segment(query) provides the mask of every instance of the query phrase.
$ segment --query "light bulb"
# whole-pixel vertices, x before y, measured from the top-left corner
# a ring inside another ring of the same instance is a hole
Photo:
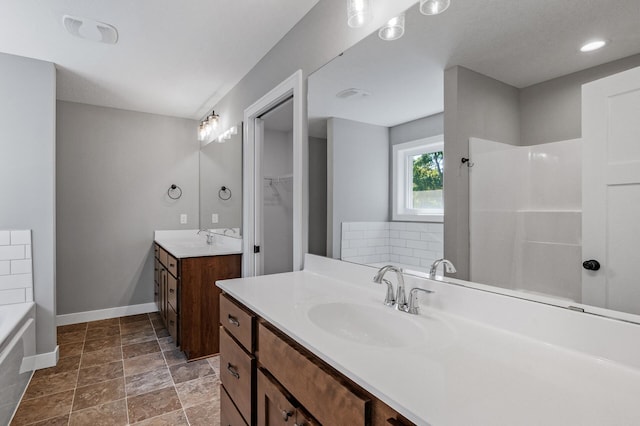
[[[207,118],[207,124],[211,127],[209,128],[214,129],[217,127],[218,121],[218,115],[215,114],[215,112],[211,112],[213,113]]]
[[[373,18],[371,4],[371,0],[347,0],[348,26],[354,28],[358,28],[363,26],[369,22]]]
[[[238,131],[236,126],[232,126],[234,127],[231,127],[230,132],[231,135],[235,135],[239,132]]]
[[[379,37],[383,40],[389,41],[396,40],[403,36],[405,29],[405,14],[403,13],[391,19],[381,28],[378,33]]]
[[[420,0],[420,12],[425,15],[436,15],[441,13],[445,11],[450,5],[450,0]]]

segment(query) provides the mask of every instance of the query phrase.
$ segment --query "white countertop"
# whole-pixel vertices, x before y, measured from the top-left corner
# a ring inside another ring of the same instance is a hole
[[[206,244],[206,235],[202,233],[198,235],[198,229],[193,229],[189,230],[180,230],[154,231],[154,241],[164,248],[167,251],[177,258],[183,258],[226,255],[242,253],[242,239],[237,237],[215,233],[213,234],[214,244]]]
[[[217,285],[259,315],[299,342],[310,351],[418,425],[623,425],[640,424],[640,371],[634,368],[492,326],[427,306],[418,317],[395,311],[390,313],[403,316],[407,329],[420,329],[410,343],[401,347],[378,346],[340,337],[321,328],[310,319],[308,312],[311,307],[330,302],[348,302],[380,310],[382,319],[391,309],[383,306],[384,288],[365,280],[347,282],[319,271],[306,270],[300,272],[221,281]],[[427,296],[426,300],[439,297],[437,293]]]

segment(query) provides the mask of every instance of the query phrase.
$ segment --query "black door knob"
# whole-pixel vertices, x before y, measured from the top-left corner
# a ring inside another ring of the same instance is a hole
[[[600,269],[600,263],[596,260],[591,259],[591,260],[584,261],[582,265],[584,269],[594,271],[596,271]]]

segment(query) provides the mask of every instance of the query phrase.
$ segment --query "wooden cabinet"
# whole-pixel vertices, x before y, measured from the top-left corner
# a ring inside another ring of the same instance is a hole
[[[366,425],[383,426],[412,424],[384,403],[367,392],[318,358],[273,326],[224,293],[220,298],[221,348],[221,394],[230,400],[221,405],[221,418],[226,419],[223,425],[242,425],[246,423],[232,422],[234,410],[241,414],[242,422],[264,426],[287,425]],[[253,384],[240,383],[243,376]]]
[[[154,245],[155,261],[154,288],[155,300],[164,323],[171,336],[189,360],[205,357],[219,352],[219,301],[220,291],[215,285],[215,281],[225,279],[241,277],[241,255],[230,255],[182,258],[177,258],[157,243]]]

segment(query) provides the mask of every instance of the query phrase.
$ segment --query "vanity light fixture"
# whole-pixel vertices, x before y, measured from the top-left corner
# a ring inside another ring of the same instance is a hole
[[[378,33],[379,37],[383,40],[388,41],[396,40],[403,36],[405,29],[405,13],[403,13],[389,20],[384,26],[379,29]]]
[[[369,22],[373,17],[371,4],[373,0],[347,0],[348,26],[354,28],[359,28],[363,26]]]
[[[218,143],[222,143],[227,140],[231,139],[232,136],[237,134],[238,132],[237,128],[238,127],[234,126],[219,135],[217,139]]]
[[[420,0],[420,5],[419,9],[422,14],[427,15],[436,15],[441,13],[445,11],[450,5],[450,0]]]
[[[592,41],[587,43],[583,45],[580,49],[580,51],[585,53],[594,51],[600,49],[606,45],[608,43],[604,40],[594,40]]]
[[[198,131],[198,137],[200,141],[204,141],[207,137],[211,136],[212,132],[217,128],[219,120],[219,115],[212,111],[213,112],[209,115],[202,121],[200,123]]]

